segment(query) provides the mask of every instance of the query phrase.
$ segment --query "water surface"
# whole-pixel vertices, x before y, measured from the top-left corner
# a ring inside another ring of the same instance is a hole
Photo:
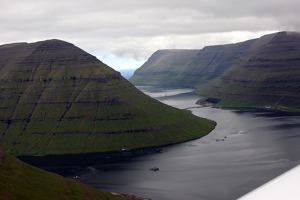
[[[79,180],[91,186],[117,192],[134,194],[138,196],[147,197],[157,200],[219,200],[227,200],[236,199],[300,163],[300,115],[279,112],[258,110],[225,110],[199,106],[194,103],[201,97],[193,94],[191,89],[168,89],[148,87],[139,87],[145,93],[167,104],[183,109],[190,109],[195,115],[215,120],[218,124],[215,130],[205,137],[192,141],[163,148],[162,152],[139,156],[112,159],[108,156],[96,157],[87,157],[81,161],[81,164],[65,166],[58,163],[52,163],[51,166],[39,165],[46,169],[57,172],[67,177],[80,176]],[[159,171],[155,172],[148,170],[154,166],[159,167]]]

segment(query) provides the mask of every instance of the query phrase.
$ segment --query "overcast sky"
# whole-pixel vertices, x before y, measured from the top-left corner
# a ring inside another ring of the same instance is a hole
[[[180,48],[189,49],[202,48],[207,45],[233,43],[261,36],[268,33],[284,30],[291,31],[300,31],[300,0],[250,0],[246,1],[236,0],[0,0],[0,44],[24,41],[31,42],[54,38],[65,40],[74,44],[94,55],[115,69],[136,68],[145,62],[152,53],[158,49]]]

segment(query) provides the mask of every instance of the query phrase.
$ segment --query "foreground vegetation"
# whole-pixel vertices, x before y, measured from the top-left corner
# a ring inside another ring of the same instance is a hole
[[[52,173],[50,173],[24,163],[14,157],[7,154],[0,150],[0,199],[3,200],[74,200],[126,200],[130,199],[114,194],[89,187],[74,180],[68,179]]]

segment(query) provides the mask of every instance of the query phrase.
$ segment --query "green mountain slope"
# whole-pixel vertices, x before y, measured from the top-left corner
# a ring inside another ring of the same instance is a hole
[[[92,188],[73,180],[64,178],[58,175],[51,173],[45,171],[29,165],[22,162],[14,157],[7,154],[0,150],[0,200],[54,200],[52,199],[59,200],[120,200],[131,199],[123,197],[114,195],[108,192],[103,191]]]
[[[144,65],[135,71],[133,76],[129,80],[136,85],[165,85],[163,86],[173,85],[171,86],[182,85],[186,81],[185,77],[181,76],[182,72],[188,67],[190,62],[196,57],[200,50],[158,50],[152,55]]]
[[[135,71],[134,75],[129,80],[136,85],[149,85],[189,87],[194,87],[200,83],[204,83],[221,75],[237,61],[237,59],[243,55],[255,40],[250,40],[242,43],[224,45],[208,46],[200,50],[159,50],[153,54],[145,64]]]
[[[281,32],[275,34],[267,35],[258,39],[249,49],[245,55],[221,76],[214,80],[205,84],[199,86],[197,90],[198,93],[204,93],[212,97],[218,98],[222,100],[216,105],[230,107],[248,106],[261,107],[268,107],[287,110],[300,110],[300,33],[295,33]]]
[[[4,45],[0,46],[0,147],[15,155],[54,154],[64,154],[90,152],[98,152],[118,150],[125,148],[137,148],[170,144],[197,138],[207,134],[214,128],[215,123],[209,120],[199,118],[186,111],[182,111],[165,105],[143,94],[117,72],[107,66],[97,59],[72,44],[58,40],[49,40],[30,44],[23,43]]]
[[[212,46],[205,47],[192,55],[189,51],[182,50],[177,53],[176,57],[170,65],[169,57],[157,52],[142,66],[138,69],[130,80],[134,85],[149,85],[190,87],[196,88],[197,93],[214,98],[220,99],[218,106],[233,107],[243,107],[247,106],[260,107],[270,107],[278,109],[287,109],[296,110],[300,109],[300,93],[298,88],[300,88],[300,33],[280,32],[264,36],[260,38],[235,44]],[[179,55],[182,53],[189,54],[189,57]],[[178,64],[183,67],[178,68]]]

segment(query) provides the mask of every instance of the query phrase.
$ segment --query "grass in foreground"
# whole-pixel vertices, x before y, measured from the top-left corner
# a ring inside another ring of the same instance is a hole
[[[126,200],[130,199],[107,192],[92,188],[73,180],[69,179],[63,177],[37,168],[24,163],[0,150],[0,200],[73,200]]]

